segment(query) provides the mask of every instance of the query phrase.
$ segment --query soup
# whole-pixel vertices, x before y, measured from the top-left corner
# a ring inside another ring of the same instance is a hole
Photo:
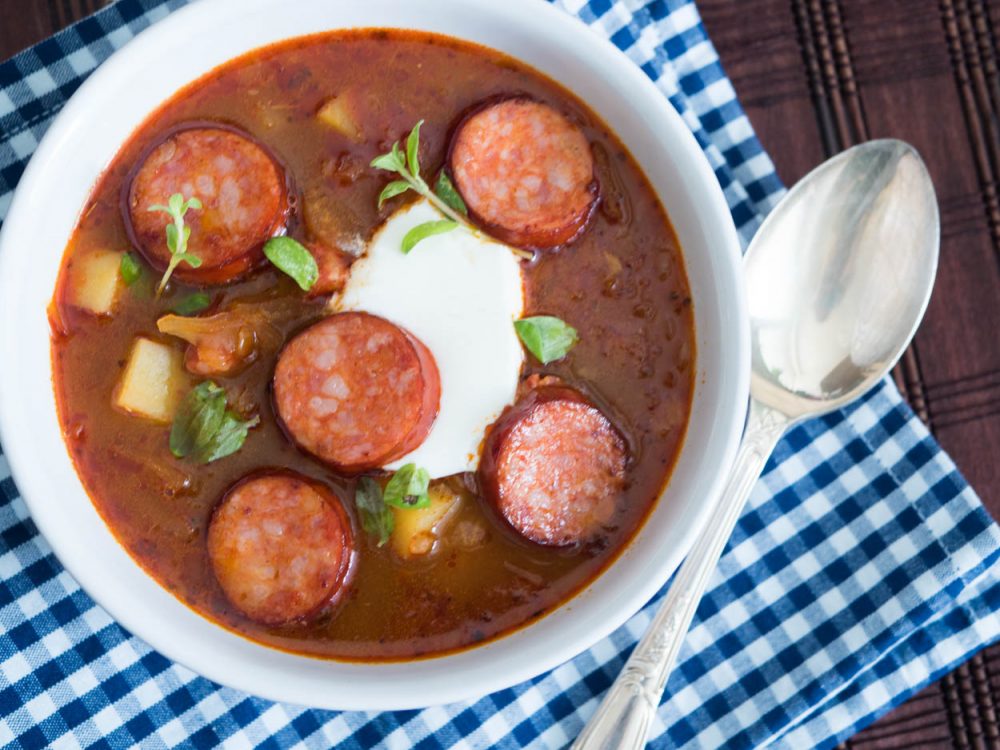
[[[684,436],[693,395],[694,321],[682,254],[664,209],[628,151],[581,100],[534,70],[492,50],[433,34],[361,29],[288,40],[236,58],[174,95],[124,145],[96,186],[67,248],[50,312],[55,389],[65,440],[91,500],[123,546],[146,571],[193,610],[257,642],[303,654],[362,661],[408,659],[466,648],[524,626],[570,598],[613,561],[640,527],[667,482]]]

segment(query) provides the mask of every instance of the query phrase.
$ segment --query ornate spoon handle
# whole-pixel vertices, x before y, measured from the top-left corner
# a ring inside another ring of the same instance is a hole
[[[649,726],[659,704],[666,683],[701,598],[748,497],[776,443],[791,421],[787,416],[751,398],[747,427],[730,475],[715,512],[693,545],[650,626],[593,716],[572,746],[573,750],[637,750],[645,746]]]

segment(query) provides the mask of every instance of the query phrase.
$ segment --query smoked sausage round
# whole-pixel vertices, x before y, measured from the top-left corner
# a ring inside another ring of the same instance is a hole
[[[414,450],[426,437],[438,412],[440,397],[440,377],[432,354],[414,335],[387,320],[364,312],[346,312],[329,316],[294,337],[280,353],[272,382],[275,408],[287,433],[300,447],[345,472],[353,473],[380,467]]]
[[[337,498],[324,486],[291,472],[275,472],[248,477],[234,485],[224,496],[212,515],[207,534],[208,554],[214,574],[227,598],[245,615],[258,623],[273,625],[306,620],[322,611],[339,597],[349,581],[354,559],[353,534],[349,517]]]
[[[573,389],[560,385],[540,386],[504,412],[487,435],[479,470],[480,487],[486,499],[516,532],[532,542],[549,546],[569,546],[586,542],[598,536],[614,517],[624,488],[627,451],[625,440],[604,414]]]
[[[184,216],[185,225],[191,229],[187,250],[202,260],[197,269],[182,261],[174,270],[174,278],[197,285],[223,284],[243,276],[264,261],[263,244],[285,226],[289,210],[288,190],[283,170],[268,152],[249,137],[223,127],[198,127],[175,131],[150,151],[137,169],[128,185],[126,216],[132,240],[154,268],[163,271],[172,257],[165,236],[166,226],[174,221],[166,212],[150,210],[153,205],[166,205],[171,196],[179,193],[186,199],[196,197],[202,202],[202,209],[190,209]]]
[[[455,184],[473,218],[496,237],[511,244],[532,249],[549,249],[569,242],[582,232],[592,214],[598,198],[598,185],[594,175],[594,162],[590,146],[582,131],[554,108],[526,97],[514,97],[490,103],[469,114],[456,128],[449,154],[449,166]]]

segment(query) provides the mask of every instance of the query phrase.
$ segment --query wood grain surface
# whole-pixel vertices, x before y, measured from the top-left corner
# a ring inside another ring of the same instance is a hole
[[[882,137],[903,138],[920,149],[934,180],[941,209],[942,245],[937,284],[924,323],[894,375],[904,395],[948,451],[996,518],[1000,516],[1000,173],[1000,64],[998,60],[999,0],[697,0],[704,22],[756,131],[786,184],[790,185],[829,155],[860,141]],[[841,746],[851,750],[914,749],[931,750],[1000,748],[1000,644],[980,654]],[[107,0],[0,0],[0,59],[5,58],[107,4]]]
[[[937,190],[942,222],[941,258],[936,287],[924,323],[894,375],[906,398],[948,451],[994,515],[1000,518],[1000,470],[997,459],[1000,442],[1000,163],[1000,91],[997,30],[1000,26],[1000,2],[980,0],[752,0],[753,12],[733,0],[699,0],[699,9],[724,65],[759,136],[786,184],[792,184],[823,158],[862,140],[883,137],[903,138],[916,146],[926,161]],[[988,649],[843,745],[854,750],[889,748],[1000,748],[1000,646]]]

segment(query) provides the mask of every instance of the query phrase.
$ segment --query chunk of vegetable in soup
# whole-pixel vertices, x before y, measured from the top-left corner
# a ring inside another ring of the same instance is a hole
[[[684,436],[692,400],[695,348],[692,306],[681,251],[663,208],[634,160],[585,103],[532,69],[491,50],[422,32],[370,30],[327,33],[279,43],[231,61],[180,91],[144,122],[98,182],[67,249],[51,310],[55,390],[66,443],[94,504],[127,551],[174,595],[203,615],[260,643],[300,653],[349,660],[399,660],[464,648],[521,628],[564,602],[607,567],[635,535],[667,482]],[[506,336],[524,347],[519,391],[479,443],[488,455],[457,458],[478,471],[441,478],[407,457],[384,469],[425,441],[449,382],[420,338],[464,314],[415,284],[401,289],[429,312],[424,335],[374,310],[335,308],[358,258],[384,221],[419,195],[434,207],[420,235],[406,239],[404,260],[434,250],[434,232],[465,232],[505,242],[523,277],[523,310]]]

